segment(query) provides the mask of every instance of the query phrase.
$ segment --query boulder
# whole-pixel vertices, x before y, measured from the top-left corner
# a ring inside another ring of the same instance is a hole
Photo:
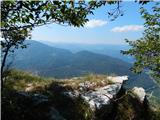
[[[145,88],[139,87],[134,87],[132,90],[134,94],[136,94],[139,99],[143,102],[146,95],[146,93],[144,89]]]

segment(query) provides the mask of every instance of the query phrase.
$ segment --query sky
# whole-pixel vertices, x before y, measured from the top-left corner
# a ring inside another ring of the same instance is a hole
[[[89,20],[85,25],[84,27],[76,28],[72,26],[64,26],[56,24],[52,24],[35,28],[32,33],[32,40],[43,41],[43,42],[64,43],[71,43],[92,44],[126,44],[124,39],[135,40],[141,37],[144,29],[143,25],[144,21],[141,16],[139,12],[139,8],[142,6],[137,3],[127,1],[129,2],[122,2],[121,4],[121,8],[124,13],[124,15],[117,18],[116,20],[112,21],[108,18],[108,16],[107,12],[116,7],[115,5],[108,5],[104,7],[98,8],[98,9],[94,11],[94,15],[90,15],[88,16]],[[150,11],[152,5],[153,7],[154,3],[147,3],[149,4],[143,6],[146,8]]]

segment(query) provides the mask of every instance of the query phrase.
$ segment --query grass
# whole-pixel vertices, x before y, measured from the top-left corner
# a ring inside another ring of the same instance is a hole
[[[152,110],[153,108],[156,112],[156,110],[160,111],[160,98],[153,96],[149,98],[149,100]]]
[[[71,79],[65,79],[61,81],[58,82],[64,86],[69,87],[70,87],[75,90],[78,90],[79,89],[81,85],[79,84],[90,84],[91,87],[88,89],[92,89],[105,86],[110,84],[114,84],[113,83],[112,81],[108,79],[106,75],[102,75],[92,74],[88,74],[88,75],[81,77],[75,77]]]
[[[9,70],[5,79],[5,87],[8,89],[13,89],[19,91],[24,91],[28,86],[29,88],[29,85],[34,87],[35,88],[43,89],[47,87],[49,85],[55,80],[53,79],[54,80],[49,79],[45,79],[41,77],[32,75],[26,72],[19,71],[15,70],[11,70],[10,72]]]
[[[79,90],[80,86],[80,84],[92,84],[90,89],[95,89],[93,88],[101,87],[105,86],[109,84],[113,84],[111,80],[108,79],[106,75],[89,74],[85,76],[81,77],[76,77],[69,79],[62,79],[48,78],[50,79],[40,77],[38,76],[33,75],[29,73],[15,70],[11,70],[7,72],[7,74],[5,82],[5,87],[7,87],[7,89],[13,89],[19,91],[32,90],[32,91],[43,90],[45,89],[52,84],[54,84],[55,83],[67,88],[67,87],[75,90]]]

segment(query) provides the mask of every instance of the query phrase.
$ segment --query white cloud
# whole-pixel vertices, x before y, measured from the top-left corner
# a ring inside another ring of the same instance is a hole
[[[126,25],[124,26],[114,27],[114,28],[110,30],[113,32],[125,32],[134,31],[138,31],[143,30],[143,25]]]
[[[85,25],[85,27],[89,28],[93,28],[102,26],[108,23],[106,22],[108,21],[101,20],[91,19],[93,20],[89,20]]]

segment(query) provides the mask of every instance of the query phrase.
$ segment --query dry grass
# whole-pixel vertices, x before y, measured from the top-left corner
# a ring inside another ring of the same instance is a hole
[[[64,79],[60,81],[58,81],[60,84],[66,87],[67,87],[67,86],[77,90],[81,88],[83,84],[84,85],[90,85],[89,88],[90,89],[94,89],[100,87],[107,86],[105,85],[113,84],[113,82],[106,77],[108,76],[104,75],[90,74],[87,75],[82,77],[76,77],[69,79]]]
[[[87,86],[88,89],[94,89],[96,88],[105,86],[109,84],[112,84],[112,81],[108,79],[106,75],[89,74],[85,76],[81,77],[74,77],[70,79],[59,79],[51,78],[49,79],[43,78],[29,74],[29,73],[18,71],[12,70],[14,71],[10,71],[10,73],[8,75],[6,84],[7,88],[8,88],[20,91],[29,91],[44,90],[52,84],[55,83],[60,85],[60,86],[72,88],[74,90],[79,90],[81,87],[86,86]]]

